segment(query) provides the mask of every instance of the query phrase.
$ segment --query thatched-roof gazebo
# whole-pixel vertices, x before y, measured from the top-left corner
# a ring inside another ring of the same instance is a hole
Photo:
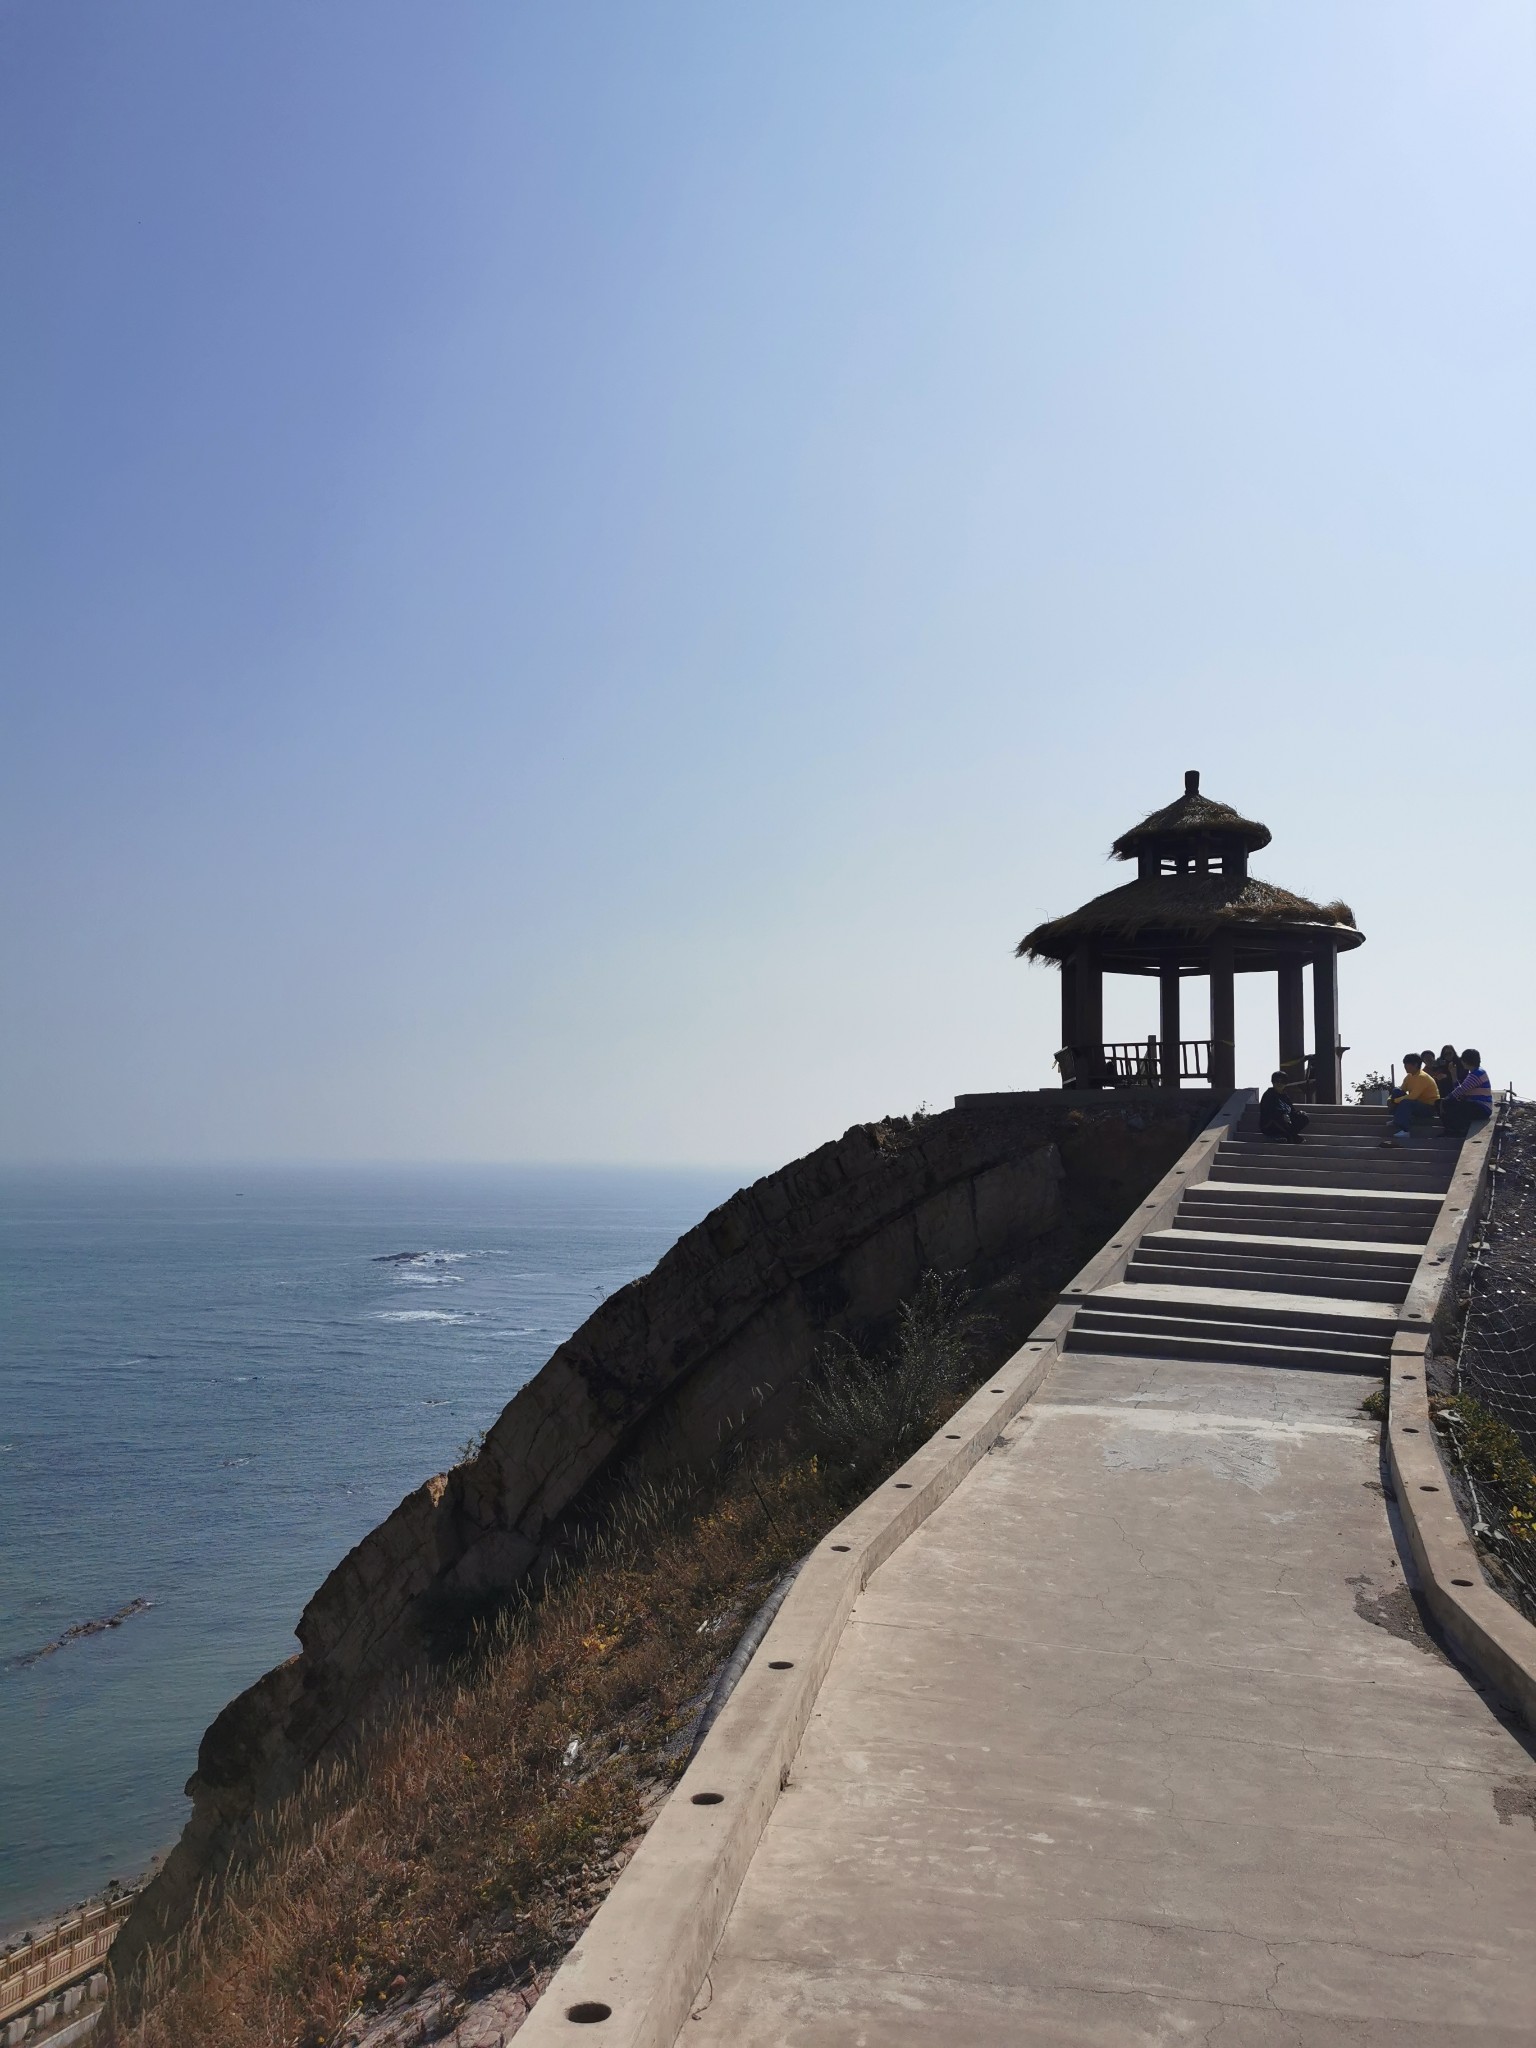
[[[1063,1045],[1056,1058],[1066,1087],[1095,1088],[1132,1083],[1173,1087],[1192,1079],[1227,1094],[1235,1087],[1234,975],[1241,972],[1274,971],[1278,982],[1280,1061],[1315,1101],[1338,1102],[1341,1088],[1337,1003],[1337,956],[1364,943],[1347,903],[1320,904],[1247,874],[1248,855],[1271,842],[1267,827],[1200,793],[1198,771],[1187,771],[1184,795],[1114,841],[1113,857],[1138,863],[1138,878],[1029,933],[1016,949],[1020,957],[1061,964]],[[1103,1043],[1103,974],[1157,975],[1160,989],[1160,1030],[1143,1041]],[[1180,982],[1191,975],[1208,975],[1211,985],[1211,1039],[1184,1042],[1180,1036]],[[1306,1054],[1303,970],[1312,967],[1315,1051]]]

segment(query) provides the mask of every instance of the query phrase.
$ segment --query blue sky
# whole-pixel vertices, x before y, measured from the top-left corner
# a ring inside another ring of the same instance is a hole
[[[0,851],[5,877],[0,1143],[15,1160],[304,1158],[778,1161],[865,1117],[1052,1078],[1056,977],[1010,958],[1022,931],[1124,877],[1102,858],[1113,835],[1179,790],[1184,767],[1275,831],[1259,873],[1354,905],[1370,943],[1341,970],[1349,1072],[1445,1037],[1479,1040],[1497,1076],[1536,1089],[1531,952],[1536,294],[1536,12],[1528,5],[1214,4],[584,4],[7,0],[0,4],[0,432]],[[1242,985],[1240,1077],[1273,1059],[1272,983]],[[1111,985],[1110,1029],[1148,1028],[1146,987]]]

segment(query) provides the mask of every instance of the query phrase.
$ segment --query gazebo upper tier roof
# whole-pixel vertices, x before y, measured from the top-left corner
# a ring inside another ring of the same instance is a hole
[[[1201,844],[1240,847],[1248,853],[1269,845],[1272,835],[1263,823],[1242,817],[1234,808],[1200,793],[1198,770],[1186,772],[1185,791],[1176,801],[1152,813],[1113,842],[1112,856],[1127,861],[1145,854],[1172,854]]]
[[[1170,955],[1203,956],[1217,933],[1232,932],[1238,947],[1237,967],[1273,965],[1276,956],[1328,938],[1338,951],[1351,950],[1364,942],[1347,903],[1320,904],[1253,876],[1193,873],[1135,880],[1099,896],[1076,911],[1037,926],[1018,944],[1018,957],[1063,962],[1082,938],[1100,938],[1117,971],[1150,970]]]

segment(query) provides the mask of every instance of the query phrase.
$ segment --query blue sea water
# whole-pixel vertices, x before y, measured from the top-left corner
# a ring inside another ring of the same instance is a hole
[[[0,1931],[11,1930],[140,1870],[175,1840],[188,1808],[183,1792],[203,1729],[225,1702],[297,1647],[291,1631],[308,1596],[342,1555],[422,1479],[448,1465],[609,1291],[650,1268],[667,1246],[741,1182],[730,1172],[575,1169],[246,1168],[0,1174]],[[72,1628],[141,1599],[151,1604],[111,1631],[75,1638],[36,1662],[25,1659]]]

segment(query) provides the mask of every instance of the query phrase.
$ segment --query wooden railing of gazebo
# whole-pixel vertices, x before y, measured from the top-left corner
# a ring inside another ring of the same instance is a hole
[[[1099,1045],[1062,1048],[1054,1057],[1065,1087],[1141,1086],[1146,1087],[1172,1086],[1187,1080],[1209,1083],[1212,1040],[1180,1040],[1178,1046],[1179,1075],[1163,1078],[1161,1043],[1154,1033],[1143,1040],[1105,1042]]]

